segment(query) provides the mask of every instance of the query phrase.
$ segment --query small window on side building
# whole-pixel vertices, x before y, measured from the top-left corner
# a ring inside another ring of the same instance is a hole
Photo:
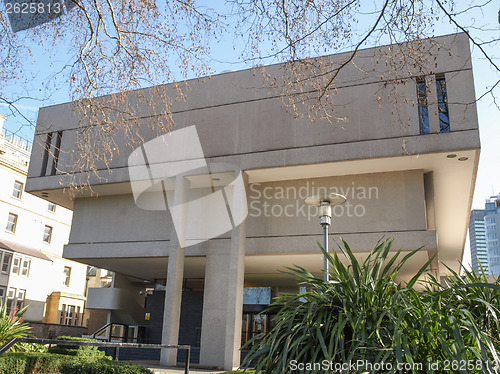
[[[68,305],[65,320],[65,324],[68,325],[72,325],[73,323],[74,316],[75,310],[75,306],[71,305]]]
[[[9,288],[7,294],[7,314],[10,314],[15,303],[16,291],[18,290],[15,288]]]
[[[97,274],[97,268],[94,266],[87,266],[87,268],[86,275],[90,277],[91,276],[96,276]]]
[[[77,306],[76,309],[74,321],[74,325],[77,326],[81,325],[80,324],[80,306]]]
[[[24,307],[25,296],[26,294],[26,290],[18,290],[18,296],[17,294],[16,305],[18,311]]]
[[[27,277],[29,276],[29,273],[31,261],[30,259],[24,258],[22,262],[21,275]]]
[[[20,182],[16,180],[14,183],[14,185],[12,193],[12,197],[19,199],[21,199],[23,188],[23,183]]]
[[[15,233],[17,225],[18,216],[17,215],[13,213],[9,213],[6,227],[6,231],[11,233]]]
[[[50,244],[52,235],[53,228],[51,226],[45,225],[43,236],[43,241],[46,243]]]
[[[57,206],[53,203],[49,202],[48,205],[47,210],[51,212],[55,213],[56,207]]]
[[[59,315],[59,324],[64,324],[66,313],[66,305],[64,304],[62,304],[61,309]]]
[[[12,254],[10,253],[4,253],[1,272],[5,274],[8,274],[10,269],[12,258]]]
[[[68,286],[69,286],[70,282],[71,271],[71,267],[64,267],[64,274],[63,285]]]
[[[12,268],[11,273],[14,274],[19,275],[19,272],[21,264],[21,257],[19,257],[15,256],[12,264]]]

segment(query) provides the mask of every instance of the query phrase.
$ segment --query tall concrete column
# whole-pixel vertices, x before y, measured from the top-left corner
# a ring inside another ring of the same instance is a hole
[[[212,248],[208,251],[206,260],[204,298],[202,322],[200,362],[203,365],[211,365],[222,366],[226,370],[232,370],[240,365],[241,328],[242,322],[244,271],[246,228],[246,220],[232,230],[230,242],[225,248]],[[232,197],[233,201],[233,215],[236,216],[242,212],[237,209],[246,209],[247,202],[244,194],[235,189]],[[247,185],[247,178],[243,174],[245,189]]]
[[[162,344],[178,345],[182,292],[185,250],[181,243],[184,243],[187,214],[187,209],[179,209],[180,215],[176,216],[176,219],[181,220],[182,224],[178,225],[177,230],[172,227],[170,238],[172,249],[168,261],[164,310],[162,334]],[[177,176],[176,178],[173,202],[175,206],[179,207],[188,201],[189,187],[189,181],[182,176]],[[175,366],[177,362],[177,350],[173,349],[162,349],[160,359],[161,365]],[[164,184],[164,191],[166,192]]]

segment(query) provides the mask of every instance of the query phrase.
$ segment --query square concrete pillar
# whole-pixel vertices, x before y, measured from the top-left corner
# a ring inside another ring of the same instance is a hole
[[[170,236],[170,241],[174,244],[172,252],[169,256],[166,281],[166,290],[163,322],[162,335],[162,344],[177,345],[178,343],[181,307],[184,264],[185,250],[180,243],[184,243],[184,239],[186,222],[182,223],[177,230],[173,227]],[[177,176],[175,181],[174,202],[175,206],[180,206],[188,200],[189,188],[189,181],[182,176]],[[176,366],[177,361],[177,349],[161,349],[160,365]],[[183,209],[177,218],[185,221],[187,217],[187,209]]]
[[[241,327],[242,321],[243,299],[244,267],[246,230],[246,220],[231,231],[231,238],[227,246],[222,248],[210,248],[206,258],[204,295],[201,340],[200,365],[221,366],[226,370],[232,370],[240,366]],[[233,201],[233,209],[247,209],[246,195],[240,193],[235,189],[232,197]],[[235,215],[241,213],[232,211]],[[246,176],[244,184],[247,185]]]

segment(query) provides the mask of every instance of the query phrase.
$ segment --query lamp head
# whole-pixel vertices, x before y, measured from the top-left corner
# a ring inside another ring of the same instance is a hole
[[[346,197],[342,195],[333,193],[324,193],[310,196],[305,199],[305,203],[310,206],[314,206],[319,207],[319,211],[320,221],[322,226],[331,224],[332,210],[332,206],[340,205],[345,203]]]

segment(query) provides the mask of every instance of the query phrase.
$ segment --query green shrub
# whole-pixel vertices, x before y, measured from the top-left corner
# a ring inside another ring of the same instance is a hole
[[[100,351],[97,346],[59,345],[49,348],[50,353],[65,355],[81,357],[98,358],[107,358],[104,351]],[[77,337],[65,336],[58,336],[57,339],[59,340],[81,342],[97,342],[96,339]]]
[[[15,345],[11,347],[10,352],[21,352],[25,353],[32,352],[47,352],[49,348],[41,344],[35,343],[16,343]]]
[[[136,365],[126,364],[118,362],[105,360],[99,360],[101,361],[88,362],[82,361],[84,362],[77,361],[64,363],[59,369],[61,374],[153,374],[150,370]]]
[[[499,350],[500,283],[487,283],[485,277],[468,272],[464,276],[451,272],[444,287],[427,271],[434,258],[429,259],[408,283],[402,284],[397,281],[398,274],[407,262],[414,261],[413,256],[418,253],[418,249],[405,255],[403,251],[391,252],[392,240],[380,241],[363,261],[359,261],[344,240],[337,250],[348,260],[346,265],[337,253],[329,254],[324,251],[329,263],[330,283],[315,277],[302,267],[296,266],[288,269],[306,288],[307,292],[277,298],[270,308],[280,310],[273,319],[274,325],[267,334],[253,338],[247,345],[250,349],[243,365],[248,367],[256,361],[256,372],[279,374],[291,371],[291,361],[304,364],[320,363],[324,360],[340,365],[352,362],[389,363],[393,364],[393,370],[377,370],[377,373],[395,373],[398,364],[421,364],[423,369],[405,371],[409,373],[445,373],[445,362],[466,363],[463,373],[493,372],[495,366],[500,364]],[[321,367],[310,366],[306,373],[330,373]],[[441,363],[438,370],[428,369],[430,363]],[[490,367],[478,367],[478,362],[488,362]],[[474,368],[469,368],[468,363],[473,363]]]
[[[6,353],[0,357],[0,373],[5,374],[31,374],[52,373],[57,372],[63,363],[76,359],[68,356],[43,353]]]
[[[0,374],[43,374],[50,373],[73,374],[153,374],[150,370],[134,365],[89,357],[86,358],[47,353],[6,353],[0,357]]]
[[[48,353],[56,354],[81,357],[98,358],[105,358],[105,352],[98,349],[98,347],[88,346],[83,346],[71,348],[67,346],[55,346],[57,347],[52,347],[48,349]]]
[[[75,341],[84,342],[97,342],[97,339],[92,338],[88,338],[71,336],[57,336],[57,340]]]
[[[22,337],[28,334],[31,328],[28,324],[24,322],[23,318],[23,314],[26,312],[27,306],[19,310],[14,309],[9,313],[7,313],[7,300],[0,301],[0,346],[12,339],[18,337]]]

